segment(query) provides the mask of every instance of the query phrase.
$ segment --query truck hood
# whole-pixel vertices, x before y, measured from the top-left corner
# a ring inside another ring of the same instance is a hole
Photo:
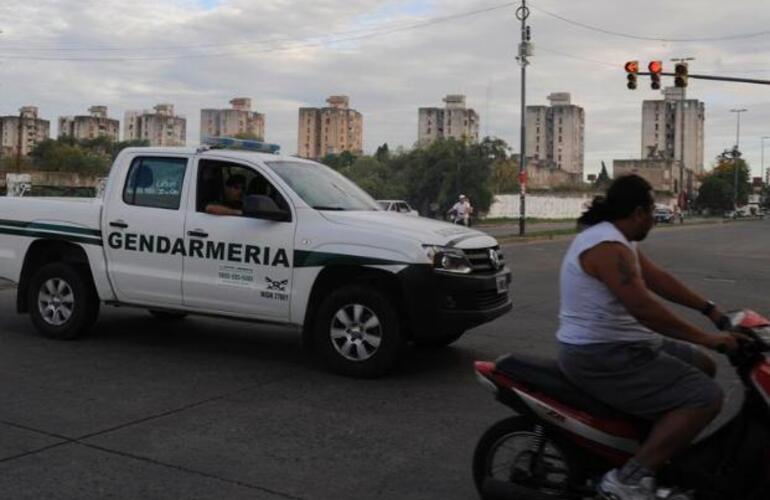
[[[416,217],[393,213],[376,211],[347,211],[343,212],[321,211],[322,216],[332,223],[358,228],[379,233],[405,237],[427,245],[448,246],[464,249],[486,248],[498,245],[497,241],[490,236],[480,231],[461,226],[422,217]]]

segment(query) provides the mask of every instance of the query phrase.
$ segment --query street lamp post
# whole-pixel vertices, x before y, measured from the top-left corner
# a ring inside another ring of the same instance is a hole
[[[736,113],[737,117],[737,121],[736,142],[735,150],[733,155],[734,171],[734,210],[738,211],[737,210],[738,194],[738,158],[740,135],[740,114],[747,111],[747,109],[743,108],[741,109],[731,109],[730,112]]]
[[[763,136],[761,139],[761,174],[765,176],[765,184],[770,184],[770,169],[765,170],[764,161],[764,142],[766,139],[770,139],[768,136]]]

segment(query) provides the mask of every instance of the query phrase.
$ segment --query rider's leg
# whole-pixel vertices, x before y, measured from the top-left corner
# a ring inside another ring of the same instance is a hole
[[[637,462],[653,472],[657,472],[665,463],[678,453],[685,450],[690,444],[709,424],[719,413],[722,407],[722,399],[721,397],[705,408],[688,408],[671,411],[657,420],[647,439],[634,457]]]

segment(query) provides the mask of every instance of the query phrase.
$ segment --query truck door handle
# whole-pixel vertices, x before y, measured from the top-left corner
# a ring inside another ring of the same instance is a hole
[[[187,232],[188,236],[192,237],[201,238],[208,238],[208,233],[199,230],[195,230],[193,231],[189,231]]]
[[[112,227],[114,227],[124,229],[128,228],[129,226],[128,224],[121,220],[117,220],[119,221],[113,221],[108,224]]]

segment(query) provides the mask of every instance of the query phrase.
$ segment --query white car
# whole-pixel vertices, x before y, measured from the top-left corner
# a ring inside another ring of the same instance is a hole
[[[458,339],[466,330],[499,317],[513,308],[509,294],[511,274],[495,239],[479,231],[422,218],[403,218],[397,225],[366,192],[335,171],[316,162],[270,153],[276,149],[251,140],[241,143],[261,145],[266,152],[201,148],[131,148],[121,151],[110,171],[103,199],[0,198],[0,277],[18,284],[17,312],[29,314],[36,329],[50,338],[71,339],[86,333],[95,321],[101,305],[130,306],[146,309],[158,317],[175,320],[191,313],[297,327],[308,345],[330,369],[347,375],[369,377],[382,375],[397,364],[404,343],[411,341],[427,345],[446,345]],[[231,215],[211,215],[211,207],[235,205]],[[241,193],[234,204],[233,190]]]
[[[377,200],[383,210],[393,212],[399,213],[412,216],[419,216],[419,212],[411,207],[406,201],[402,200]]]

